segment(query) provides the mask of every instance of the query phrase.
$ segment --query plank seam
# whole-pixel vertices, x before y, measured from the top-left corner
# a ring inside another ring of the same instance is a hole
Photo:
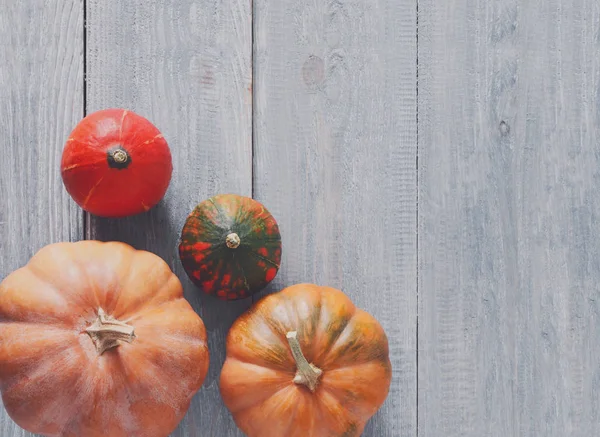
[[[255,100],[255,67],[256,69],[255,60],[255,19],[254,21],[255,13],[255,1],[251,0],[251,50],[250,57],[251,67],[250,72],[251,76],[250,80],[251,86],[250,85],[251,93],[251,147],[251,197],[255,199],[255,141],[255,107],[256,109]]]
[[[83,89],[82,93],[83,97],[83,117],[87,116],[87,0],[83,0],[83,33],[82,37],[83,53],[82,60],[83,58]],[[90,217],[88,212],[84,211],[82,215],[83,225],[82,223],[83,235],[83,239],[90,239]]]
[[[416,123],[416,147],[415,160],[416,206],[416,242],[415,242],[416,256],[416,334],[415,332],[416,342],[415,362],[416,366],[415,378],[416,396],[416,416],[415,420],[416,424],[416,437],[419,437],[419,264],[420,260],[419,255],[419,0],[416,0],[416,21],[415,25],[416,41],[416,68],[415,72],[416,76],[416,105],[415,109]]]

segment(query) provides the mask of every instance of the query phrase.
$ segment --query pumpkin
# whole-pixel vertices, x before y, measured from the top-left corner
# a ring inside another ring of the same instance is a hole
[[[261,290],[274,279],[280,267],[281,253],[281,238],[276,220],[262,204],[250,198],[233,194],[221,194],[208,199],[197,205],[187,218],[183,228],[179,245],[179,256],[185,271],[192,282],[206,293],[216,296],[223,300],[234,300],[249,297]]]
[[[235,321],[227,336],[226,357],[220,378],[220,389],[225,404],[231,412],[237,426],[250,437],[274,436],[297,437],[355,437],[361,434],[366,423],[379,408],[387,397],[391,380],[391,368],[387,337],[382,327],[371,315],[357,308],[343,292],[333,288],[308,284],[297,284],[262,299]]]
[[[26,265],[13,272],[0,283],[0,390],[7,413],[19,426],[30,432],[53,437],[165,437],[174,430],[188,409],[192,397],[201,387],[208,370],[209,357],[204,323],[183,297],[181,283],[162,259],[146,251],[139,251],[123,243],[113,242],[82,241],[74,243],[55,243],[42,248]]]
[[[69,194],[81,208],[97,216],[110,217],[123,217],[148,211],[162,199],[169,185],[172,173],[172,157],[167,143],[160,131],[147,119],[133,112],[122,109],[106,109],[89,114],[72,131],[64,147],[61,165],[61,173],[64,185]]]

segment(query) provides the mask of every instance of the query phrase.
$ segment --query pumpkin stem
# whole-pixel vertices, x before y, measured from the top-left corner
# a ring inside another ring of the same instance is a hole
[[[105,351],[119,346],[121,341],[125,341],[129,343],[133,342],[135,335],[133,327],[112,317],[107,315],[101,307],[98,311],[98,317],[91,326],[86,329],[87,334],[91,337],[96,347],[98,354],[102,355]]]
[[[291,331],[286,334],[291,350],[297,366],[297,372],[293,380],[294,383],[304,385],[314,392],[317,386],[319,378],[322,374],[322,370],[307,361],[302,351],[297,338],[297,331]]]
[[[116,163],[124,163],[128,158],[127,154],[124,150],[120,149],[118,149],[112,153],[113,158]]]
[[[116,147],[111,149],[107,153],[107,158],[109,167],[114,168],[120,170],[127,168],[131,162],[131,157],[127,151],[120,145]]]
[[[238,248],[241,242],[240,238],[237,233],[231,233],[226,236],[226,244],[229,248],[233,249]]]

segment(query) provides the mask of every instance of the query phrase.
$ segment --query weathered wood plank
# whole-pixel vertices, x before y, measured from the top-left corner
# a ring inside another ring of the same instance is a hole
[[[255,197],[269,208],[280,223],[283,243],[282,269],[267,293],[298,282],[309,282],[341,288],[361,307],[372,313],[383,325],[389,337],[394,370],[392,387],[387,402],[365,430],[364,436],[395,437],[416,435],[416,6],[412,0],[383,0],[376,2],[357,0],[298,1],[288,0],[255,0],[254,24],[255,28]]]
[[[424,437],[482,436],[563,437],[600,435],[600,238],[597,231],[600,214],[600,156],[598,152],[600,61],[600,6],[592,0],[533,0],[529,1],[419,0],[419,434]]]
[[[225,337],[231,323],[252,302],[223,303],[210,298],[201,297],[184,273],[177,255],[177,241],[186,216],[198,202],[217,193],[232,192],[244,195],[251,195],[252,152],[251,137],[251,63],[252,51],[251,4],[246,0],[174,0],[159,2],[134,1],[112,2],[88,0],[87,9],[88,36],[87,40],[88,112],[107,107],[125,107],[148,117],[162,131],[172,150],[174,170],[172,182],[163,202],[146,214],[122,220],[101,220],[90,216],[89,238],[124,241],[138,248],[152,251],[165,259],[182,280],[187,298],[198,311],[207,326],[211,359],[209,374],[202,389],[194,399],[186,417],[174,435],[194,437],[208,435],[228,437],[240,435],[222,402],[218,389],[218,378],[224,357]]]
[[[81,0],[50,1],[46,2],[0,0],[0,133],[2,158],[0,162],[0,200],[3,206],[0,210],[0,245],[3,254],[0,258],[0,280],[16,269],[24,265],[39,249],[48,244],[63,241],[74,241],[83,237],[82,214],[63,188],[60,172],[60,160],[64,143],[72,127],[83,113],[83,9]],[[0,402],[0,435],[4,437],[31,436],[20,428],[9,418]]]

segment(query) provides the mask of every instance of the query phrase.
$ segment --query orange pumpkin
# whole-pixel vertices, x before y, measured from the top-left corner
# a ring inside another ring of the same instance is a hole
[[[183,297],[181,283],[162,259],[146,251],[139,251],[123,243],[111,242],[83,241],[75,243],[58,243],[47,246],[34,255],[28,264],[9,275],[0,285],[0,388],[5,408],[12,419],[27,431],[53,437],[164,437],[174,430],[188,409],[192,397],[200,388],[207,373],[209,360],[204,323]]]
[[[250,437],[274,436],[297,437],[355,437],[361,434],[366,423],[379,408],[387,397],[391,380],[391,367],[386,334],[378,322],[369,314],[355,307],[349,298],[339,290],[310,284],[298,284],[263,298],[233,324],[227,339],[227,356],[220,378],[221,394],[238,427]]]

